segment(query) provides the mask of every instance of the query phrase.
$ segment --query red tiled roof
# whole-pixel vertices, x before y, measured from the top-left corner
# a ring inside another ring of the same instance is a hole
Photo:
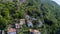
[[[14,28],[10,28],[6,31],[9,32],[16,32],[16,29]]]
[[[39,32],[39,30],[31,29],[28,31],[35,33]]]

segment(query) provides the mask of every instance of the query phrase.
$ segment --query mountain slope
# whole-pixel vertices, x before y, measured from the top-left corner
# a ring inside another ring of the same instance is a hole
[[[57,30],[59,29],[60,26],[60,16],[59,16],[60,15],[60,6],[54,2],[50,0],[26,0],[27,1],[20,5],[20,4],[17,4],[18,2],[7,2],[7,3],[6,2],[2,2],[0,3],[0,15],[1,17],[0,18],[3,18],[2,21],[3,21],[4,18],[4,21],[7,20],[8,22],[7,24],[4,25],[2,25],[3,27],[9,25],[9,24],[13,24],[19,21],[18,20],[23,18],[25,19],[25,15],[29,15],[32,18],[40,19],[43,23],[42,27],[40,28],[36,26],[34,26],[33,28],[40,30],[42,34],[45,33],[45,29],[46,29],[47,34],[55,34]],[[2,28],[0,25],[0,29]],[[0,21],[1,22],[0,24],[2,23],[1,20]],[[44,28],[44,26],[46,27]],[[22,29],[24,29],[24,27]],[[26,29],[27,27],[25,27]],[[5,22],[2,22],[5,23]],[[34,23],[35,24],[35,23]],[[26,26],[26,25],[25,25]],[[4,28],[3,28],[4,29]],[[27,29],[26,30],[27,30]],[[41,29],[41,30],[40,29]]]

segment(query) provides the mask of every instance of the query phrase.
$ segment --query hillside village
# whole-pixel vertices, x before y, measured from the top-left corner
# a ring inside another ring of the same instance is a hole
[[[23,29],[23,25],[27,25],[25,26],[30,29],[27,30],[28,34],[41,34],[40,30],[34,29],[36,28],[32,28],[34,27],[33,21],[34,21],[38,20],[37,25],[36,23],[37,27],[41,28],[39,27],[42,27],[42,23],[40,19],[39,20],[35,18],[31,18],[28,14],[27,16],[26,14],[25,19],[20,19],[18,23],[10,24],[9,25],[6,31],[6,34],[19,34],[17,33],[21,32],[22,27]],[[3,30],[2,33],[1,32],[0,30],[0,34],[4,34],[5,34]],[[23,34],[25,34],[24,32]],[[28,31],[29,31],[29,32],[28,33]],[[23,33],[21,33],[21,34],[22,34]]]
[[[26,25],[27,28],[30,28],[28,29],[29,33],[27,34],[41,34],[41,32],[39,30],[33,29],[33,22],[31,21],[36,20],[35,18],[31,18],[29,17],[31,16],[27,15],[26,14],[25,19],[22,19],[18,20],[18,23],[10,24],[9,24],[7,29],[6,32],[4,30],[0,30],[0,34],[16,34],[20,33],[23,26],[24,25]],[[17,4],[21,4],[25,2],[27,0],[18,0]],[[7,2],[15,2],[15,0],[0,0],[0,1]],[[37,23],[39,28],[40,27],[42,26],[42,22],[40,21]],[[23,34],[25,34],[24,32]],[[22,34],[22,33],[21,32],[21,34]]]
[[[59,29],[60,31],[60,22],[59,24],[60,20],[60,6],[53,1],[49,0],[0,0],[0,34],[60,34],[59,31],[60,33]]]

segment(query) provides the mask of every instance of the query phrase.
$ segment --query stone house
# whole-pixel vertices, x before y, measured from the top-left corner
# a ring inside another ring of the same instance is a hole
[[[8,34],[16,34],[16,29],[14,28],[8,28],[7,33]]]
[[[25,24],[25,19],[20,19],[20,23],[18,24],[22,25]]]
[[[10,24],[7,31],[7,34],[17,34],[15,33],[20,32],[20,27],[21,29],[23,24],[24,26],[25,22],[25,19],[20,19],[19,22],[20,23]]]
[[[32,20],[27,20],[27,26],[31,28],[33,27]]]
[[[25,19],[21,19],[20,18],[19,23],[15,23],[15,28],[19,29],[19,28],[23,27],[21,26],[25,24]]]
[[[16,29],[19,29],[20,27],[19,23],[16,23],[15,26]]]

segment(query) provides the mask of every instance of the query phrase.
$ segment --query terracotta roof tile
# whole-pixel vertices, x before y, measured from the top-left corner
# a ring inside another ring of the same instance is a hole
[[[9,28],[7,32],[16,32],[16,29],[14,28]]]

